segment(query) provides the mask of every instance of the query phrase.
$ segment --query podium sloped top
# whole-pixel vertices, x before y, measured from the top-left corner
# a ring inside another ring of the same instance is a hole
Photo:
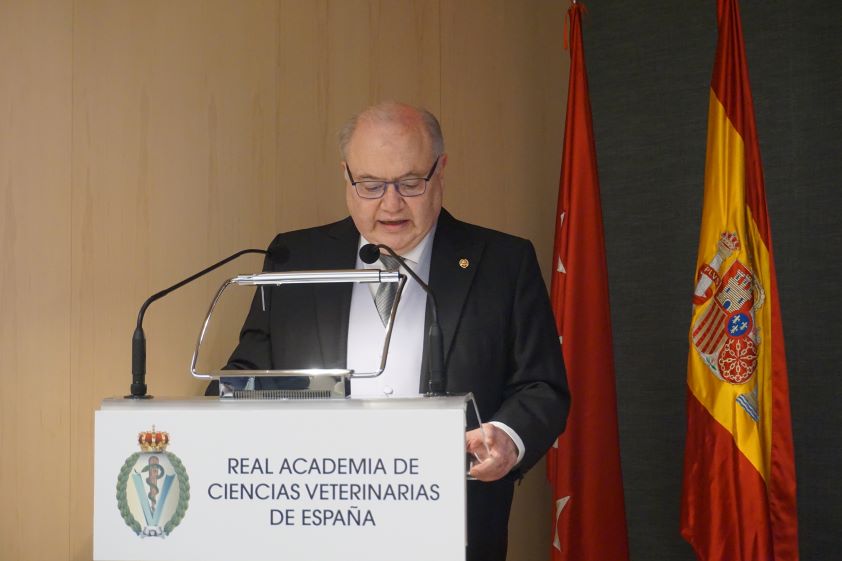
[[[309,400],[221,400],[215,397],[167,398],[157,398],[146,400],[137,400],[118,398],[106,398],[101,403],[99,411],[136,410],[152,411],[159,410],[195,410],[199,411],[218,410],[275,410],[280,408],[288,409],[323,410],[358,410],[383,409],[414,410],[463,409],[472,398],[472,394],[464,394],[451,396],[390,398],[360,398]]]

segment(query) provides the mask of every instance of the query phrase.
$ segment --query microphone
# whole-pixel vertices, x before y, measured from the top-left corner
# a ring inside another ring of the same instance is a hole
[[[236,259],[245,254],[257,253],[267,255],[270,260],[278,262],[285,261],[289,254],[289,250],[284,246],[277,245],[274,243],[270,245],[269,250],[251,249],[242,250],[163,290],[152,295],[144,302],[139,310],[136,327],[132,339],[132,383],[130,389],[131,393],[124,398],[129,399],[149,399],[153,397],[147,394],[147,386],[145,382],[146,368],[146,340],[142,325],[146,310],[151,303],[167,295],[175,290]]]
[[[435,297],[428,284],[423,281],[406,263],[403,257],[399,255],[390,247],[384,244],[373,244],[369,243],[360,248],[359,253],[360,259],[367,264],[372,264],[378,260],[382,249],[397,260],[405,271],[413,278],[429,297],[428,304],[431,310],[431,321],[428,333],[428,339],[430,356],[428,365],[429,369],[428,396],[437,396],[446,395],[446,381],[444,365],[443,339],[437,313],[437,306]]]
[[[380,251],[378,246],[370,243],[365,245],[360,248],[359,253],[360,258],[364,263],[369,264],[373,264],[379,259],[380,255]]]

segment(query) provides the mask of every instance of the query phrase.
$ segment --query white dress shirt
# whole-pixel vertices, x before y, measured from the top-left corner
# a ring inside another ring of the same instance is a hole
[[[426,293],[411,277],[405,284],[396,314],[386,367],[380,377],[367,379],[352,379],[351,384],[352,397],[411,397],[419,395],[420,378],[425,336],[424,330],[426,314]],[[357,372],[375,371],[378,367],[385,334],[385,329],[375,306],[374,295],[379,285],[375,283],[355,283],[352,293],[347,344],[347,367]],[[429,281],[430,263],[435,229],[435,225],[416,247],[402,255],[407,264],[425,283]],[[518,450],[518,463],[523,457],[526,445],[513,429],[501,422],[490,422],[505,432],[514,442]],[[383,268],[381,263],[366,264],[357,256],[356,268]],[[360,236],[359,248],[369,243],[364,237]]]
[[[383,373],[377,378],[351,380],[351,392],[354,397],[406,397],[419,395],[420,373],[424,342],[424,329],[426,310],[426,293],[411,277],[405,284],[395,318],[386,367]],[[385,330],[375,305],[373,296],[379,285],[375,283],[358,283],[353,286],[347,344],[347,368],[360,372],[376,370],[379,365]],[[434,227],[416,247],[402,256],[415,273],[424,281],[428,283]],[[357,256],[357,268],[384,268],[381,262],[366,264]],[[370,243],[361,236],[359,247]]]

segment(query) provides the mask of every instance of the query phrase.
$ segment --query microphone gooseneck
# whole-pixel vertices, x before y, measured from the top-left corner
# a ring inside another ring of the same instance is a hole
[[[427,302],[428,306],[431,311],[431,321],[428,336],[429,362],[428,366],[429,374],[428,387],[426,395],[431,396],[446,395],[446,381],[444,363],[443,338],[438,318],[436,299],[428,284],[423,281],[406,263],[403,257],[399,255],[390,247],[384,244],[373,244],[369,243],[361,247],[359,251],[360,260],[370,265],[379,259],[381,249],[396,259],[404,270],[411,276],[426,293],[429,298]]]
[[[146,369],[146,340],[142,325],[145,313],[150,304],[189,283],[245,254],[256,253],[267,255],[270,259],[274,259],[278,256],[283,256],[283,248],[270,247],[270,250],[248,249],[240,251],[167,288],[152,295],[143,303],[139,311],[135,330],[132,339],[132,383],[130,389],[131,394],[124,397],[128,399],[149,399],[153,396],[147,395],[147,386],[145,381]]]

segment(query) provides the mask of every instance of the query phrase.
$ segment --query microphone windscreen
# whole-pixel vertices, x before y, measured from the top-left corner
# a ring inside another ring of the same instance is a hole
[[[374,244],[366,244],[360,248],[359,253],[360,258],[364,263],[371,264],[377,261],[380,256],[380,252],[378,247]]]

